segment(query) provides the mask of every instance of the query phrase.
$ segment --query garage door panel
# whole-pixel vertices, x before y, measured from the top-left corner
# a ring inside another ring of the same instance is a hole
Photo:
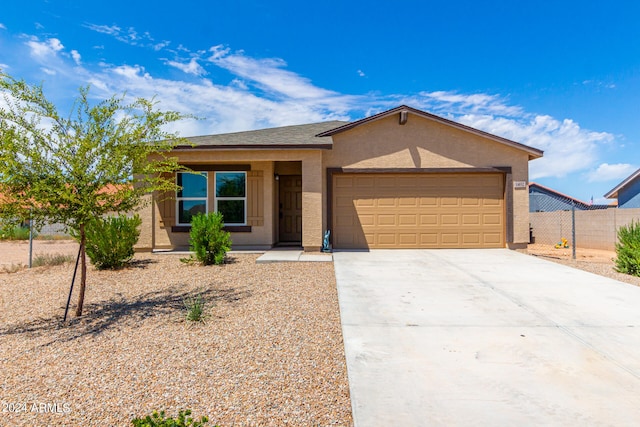
[[[476,245],[480,243],[481,241],[481,237],[480,233],[462,233],[462,240],[463,244],[468,245]]]
[[[502,216],[498,214],[483,214],[482,217],[483,224],[488,225],[502,226]]]
[[[427,248],[504,247],[504,223],[503,176],[499,174],[470,174],[466,175],[444,174],[357,174],[338,174],[334,177],[333,216],[334,248]]]
[[[486,207],[495,207],[502,206],[503,202],[504,201],[500,198],[496,198],[498,197],[490,198],[488,197],[483,199],[483,201],[482,205]]]
[[[420,217],[420,225],[423,226],[429,226],[438,225],[438,216],[435,214],[421,214]]]
[[[440,224],[443,225],[449,226],[454,225],[459,225],[460,223],[460,219],[458,215],[456,214],[442,214],[440,217]]]
[[[413,247],[418,244],[418,235],[415,233],[402,233],[398,234],[398,241],[399,245],[404,246],[408,246]]]
[[[376,225],[381,226],[396,226],[397,224],[396,219],[396,215],[392,214],[384,214],[380,215],[377,215],[377,220]]]
[[[399,215],[398,216],[398,225],[403,226],[411,226],[415,227],[419,225],[417,220],[418,215],[416,214],[401,214]]]
[[[355,221],[356,217],[353,215],[335,215],[334,218],[334,226],[337,227],[352,227],[356,225],[354,221]]]
[[[375,179],[374,177],[366,176],[359,176],[354,178],[353,183],[355,184],[355,188],[362,192],[366,192],[367,188],[373,190],[375,187]]]
[[[480,214],[463,214],[462,217],[462,225],[471,225],[476,226],[481,224],[480,218]]]
[[[394,209],[397,205],[397,200],[394,198],[386,197],[388,198],[381,198],[377,199],[377,207],[382,208],[389,207]]]
[[[496,232],[497,233],[484,233],[483,236],[483,242],[487,245],[497,245],[502,243],[502,236],[500,233]]]
[[[358,218],[359,218],[360,225],[365,226],[375,226],[376,224],[376,215],[374,214],[362,214],[357,217]],[[353,222],[357,225],[357,220]]]
[[[395,246],[397,242],[397,235],[394,233],[378,233],[376,237],[377,237],[377,241],[378,245]]]
[[[460,243],[459,234],[457,233],[452,233],[442,232],[441,235],[441,243],[446,246],[447,245],[459,245]]]
[[[453,197],[448,196],[444,197],[440,197],[440,206],[447,207],[459,206],[460,204],[460,199],[456,197]]]
[[[437,247],[438,245],[438,240],[439,234],[434,232],[435,233],[420,233],[420,245],[423,247]]]
[[[438,198],[436,197],[420,197],[419,200],[419,206],[422,207],[433,207],[438,206]]]
[[[406,208],[415,207],[419,206],[419,202],[418,198],[414,196],[415,197],[398,197],[398,207],[401,208]]]

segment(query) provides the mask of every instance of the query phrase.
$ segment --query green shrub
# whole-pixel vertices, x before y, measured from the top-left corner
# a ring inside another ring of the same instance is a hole
[[[193,322],[204,322],[205,318],[205,301],[201,295],[197,295],[185,298],[183,302],[185,307],[187,311],[186,316],[186,320]]]
[[[199,420],[196,420],[191,417],[191,410],[187,410],[185,411],[180,411],[177,419],[171,418],[166,418],[165,411],[158,412],[154,411],[152,415],[148,415],[144,418],[136,418],[132,420],[133,427],[201,427],[208,423],[208,418],[204,416]]]
[[[615,261],[617,271],[636,276],[640,276],[640,222],[633,221],[632,223],[626,226],[621,226],[618,230],[618,243],[616,243],[616,251],[617,257]]]
[[[29,240],[29,227],[22,226],[16,225],[4,225],[0,230],[0,240]],[[34,236],[35,238],[35,231]]]
[[[230,250],[232,242],[229,233],[223,230],[224,225],[222,213],[217,212],[211,212],[205,215],[199,214],[192,218],[190,236],[190,248],[195,254],[196,259],[204,265],[219,264],[223,264],[227,251]]]
[[[116,217],[111,217],[104,219],[100,218],[96,218],[87,224],[85,228],[86,236],[86,251],[87,255],[96,268],[100,270],[107,269],[116,269],[121,268],[132,259],[134,252],[134,246],[138,240],[140,232],[138,228],[141,224],[141,220],[137,214],[130,218],[123,215]]]

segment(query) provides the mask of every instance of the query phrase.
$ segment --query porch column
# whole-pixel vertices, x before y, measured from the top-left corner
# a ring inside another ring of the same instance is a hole
[[[322,176],[322,161],[321,152],[311,152],[302,159],[302,245],[305,251],[319,251],[322,246]]]

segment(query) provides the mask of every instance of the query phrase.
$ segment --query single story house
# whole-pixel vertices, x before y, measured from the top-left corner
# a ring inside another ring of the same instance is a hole
[[[175,178],[182,189],[174,194],[153,194],[153,201],[140,213],[143,221],[137,250],[150,250],[187,247],[189,240],[190,218],[195,212],[222,211],[235,248],[267,249],[277,245],[298,245],[310,252],[322,248],[324,232],[330,230],[332,246],[337,249],[404,248],[526,248],[529,238],[528,162],[543,155],[543,151],[404,105],[351,123],[336,121],[188,138],[193,145],[175,147],[173,151],[181,163],[200,174],[178,173]]]
[[[612,199],[617,199],[617,204],[619,208],[640,208],[640,169],[638,169],[614,188],[604,195],[605,198]]]
[[[575,207],[576,210],[585,210],[606,209],[611,206],[605,205],[595,205],[584,202],[532,181],[529,185],[529,212],[545,212],[564,211],[571,210]]]

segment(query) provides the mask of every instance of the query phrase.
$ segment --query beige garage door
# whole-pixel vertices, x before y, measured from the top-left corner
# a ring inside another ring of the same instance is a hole
[[[334,174],[332,211],[333,231],[333,244],[335,248],[504,248],[505,219],[503,174],[349,174]]]

